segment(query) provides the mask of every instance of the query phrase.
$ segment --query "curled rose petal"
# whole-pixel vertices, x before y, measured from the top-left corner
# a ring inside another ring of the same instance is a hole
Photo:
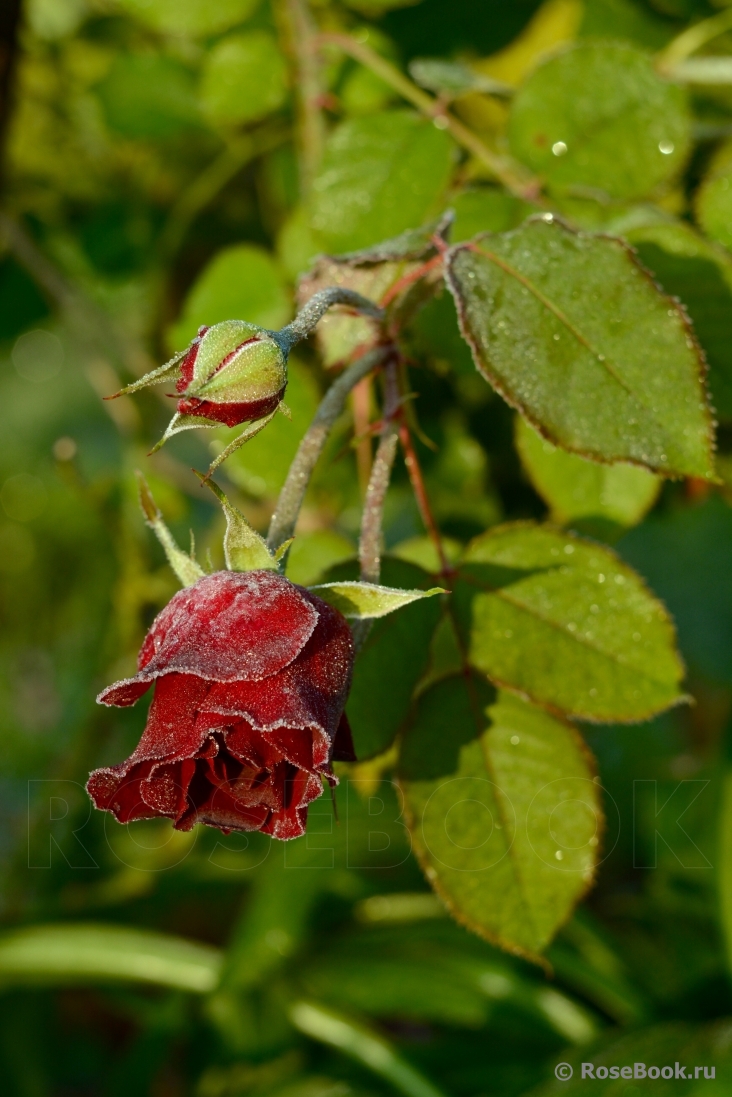
[[[271,570],[245,573],[216,572],[176,595],[156,619],[141,649],[138,676],[107,688],[98,698],[103,704],[132,705],[154,680],[155,691],[143,737],[131,757],[119,765],[94,771],[87,786],[96,807],[111,811],[121,823],[159,816],[169,818],[177,829],[188,830],[199,821],[226,831],[257,829],[284,840],[304,834],[309,803],[322,794],[324,780],[337,783],[330,764],[337,747],[338,758],[353,758],[352,743],[344,712],[353,663],[353,641],[346,621],[338,611]]]

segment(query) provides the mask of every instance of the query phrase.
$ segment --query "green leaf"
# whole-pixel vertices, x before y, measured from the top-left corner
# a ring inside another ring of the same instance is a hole
[[[492,705],[492,690],[479,680],[460,674],[432,685],[418,700],[415,715],[401,745],[399,771],[415,850],[428,879],[460,923],[506,949],[535,958],[539,954],[591,884],[598,853],[602,820],[598,789],[588,753],[574,728],[506,693]]]
[[[630,527],[640,522],[657,498],[661,480],[645,469],[627,464],[603,465],[556,448],[538,434],[518,415],[515,426],[517,447],[524,466],[534,487],[550,508],[552,519],[559,524],[574,524],[579,520],[588,532],[594,527],[598,535],[603,532],[612,534],[618,527]]]
[[[276,329],[286,322],[291,313],[289,295],[276,263],[268,252],[255,245],[241,244],[221,249],[203,270],[186,297],[181,316],[168,332],[168,342],[175,347],[184,346],[194,338],[200,326],[236,319],[243,320],[267,328]]]
[[[722,1093],[732,1085],[732,1024],[726,1019],[707,1026],[694,1026],[678,1022],[639,1029],[604,1041],[602,1046],[593,1048],[592,1055],[571,1053],[566,1057],[573,1071],[573,1077],[567,1081],[553,1079],[540,1087],[532,1090],[532,1097],[558,1097],[566,1094],[570,1097],[579,1097],[590,1089],[599,1097],[616,1097],[665,1091],[679,1097],[698,1097],[705,1092]],[[670,1066],[672,1081],[666,1082],[654,1079],[634,1080],[635,1063],[645,1070],[654,1065],[658,1070]],[[630,1067],[630,1081],[620,1080],[610,1076],[610,1067]],[[593,1062],[593,1076],[582,1078],[581,1060]],[[703,1065],[715,1070],[715,1085],[710,1087],[709,1080],[704,1078]],[[597,1067],[608,1071],[608,1077],[597,1078]],[[685,1074],[676,1078],[676,1064],[685,1069]],[[695,1067],[700,1067],[699,1076],[695,1075]]]
[[[200,124],[192,77],[188,69],[172,59],[151,53],[137,54],[120,54],[115,57],[107,75],[97,88],[109,126],[127,138],[158,140],[175,136]]]
[[[414,1067],[399,1055],[395,1048],[382,1036],[361,1023],[319,1003],[296,1000],[289,1008],[290,1020],[300,1032],[328,1046],[336,1048],[383,1078],[406,1097],[446,1097],[443,1093],[434,1086]]]
[[[711,680],[732,685],[732,556],[728,548],[732,542],[732,509],[718,496],[713,496],[702,504],[690,507],[675,507],[651,516],[641,525],[625,536],[619,546],[622,555],[652,586],[668,607],[678,630],[681,650],[695,672]]]
[[[330,529],[318,529],[307,533],[299,534],[291,543],[291,547],[287,559],[287,576],[296,584],[307,586],[318,582],[327,570],[340,563],[353,558],[355,550],[354,542],[337,531]]]
[[[463,335],[470,344],[477,367],[498,391],[555,445],[603,461],[631,461],[668,476],[692,475],[713,480],[711,423],[702,380],[703,362],[679,303],[661,293],[622,240],[573,232],[546,214],[507,234],[479,237],[474,243],[460,246],[449,252],[448,281],[457,305]]]
[[[140,504],[144,514],[146,523],[155,533],[164,550],[169,563],[181,583],[185,587],[194,585],[205,573],[193,556],[182,551],[178,546],[164,521],[147,484],[141,473],[137,471]]]
[[[3,934],[0,938],[0,985],[32,985],[36,983],[62,984],[84,982],[130,981],[154,984],[202,994],[210,992],[217,985],[222,965],[222,952],[210,946],[155,932],[114,925],[76,923],[70,924],[33,926]]]
[[[642,226],[627,233],[627,237],[636,248],[642,261],[667,293],[680,298],[693,323],[695,332],[704,350],[709,368],[709,384],[713,406],[717,414],[725,418],[732,418],[732,345],[729,334],[732,323],[732,258],[722,249],[708,242],[688,225],[678,222]]]
[[[196,473],[204,484],[209,487],[221,504],[226,518],[226,532],[224,538],[224,552],[227,569],[242,572],[260,569],[277,569],[277,562],[270,553],[265,540],[254,530],[241,512],[231,504],[224,493],[215,482],[201,474]]]
[[[319,597],[339,610],[344,616],[359,620],[381,618],[418,600],[446,593],[445,588],[435,587],[425,590],[400,590],[379,585],[356,581],[343,581],[326,583],[309,588]]]
[[[645,196],[678,172],[685,160],[690,145],[690,121],[685,91],[657,76],[650,56],[627,44],[585,42],[564,50],[536,68],[514,98],[509,119],[509,137],[512,153],[543,178],[554,191],[604,194],[612,198],[629,199]]]
[[[311,205],[312,227],[326,249],[337,252],[366,247],[424,222],[440,201],[448,182],[452,163],[452,141],[446,134],[410,111],[394,110],[349,120],[336,127],[328,141],[321,169],[314,183]]]
[[[376,756],[388,748],[408,714],[414,689],[428,667],[432,638],[441,616],[442,609],[439,598],[421,598],[396,613],[376,621],[357,657],[346,711],[353,734],[356,755],[360,761]],[[417,588],[426,590],[433,586],[433,577],[417,566],[386,556],[382,561],[381,577],[391,586],[409,590]],[[353,561],[333,568],[326,578],[330,581],[348,580],[357,573],[357,563]]]
[[[648,591],[639,577],[607,548],[548,527],[517,523],[495,528],[469,544],[451,600],[473,665],[497,683],[518,690],[537,702],[584,719],[611,722],[641,721],[684,699],[678,688],[684,669],[675,647],[674,628],[662,604]]]
[[[260,0],[216,0],[215,4],[207,0],[118,0],[121,7],[155,30],[168,34],[195,37],[203,37],[222,32],[247,19],[259,5]]]
[[[287,95],[287,69],[285,60],[273,36],[266,32],[257,30],[248,33],[232,35],[217,43],[206,55],[201,75],[200,98],[203,110],[216,124],[232,126],[262,118],[283,105]]]
[[[318,957],[318,963],[304,973],[304,983],[309,993],[330,1004],[378,1017],[398,1017],[479,1028],[488,1020],[489,1004],[484,995],[461,973],[426,964],[420,959],[366,955],[362,959],[337,956]]]

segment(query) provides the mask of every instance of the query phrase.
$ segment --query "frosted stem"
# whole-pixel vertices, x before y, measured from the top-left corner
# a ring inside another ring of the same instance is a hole
[[[322,290],[313,295],[291,323],[276,333],[277,340],[286,354],[297,343],[308,336],[328,309],[337,304],[345,305],[376,320],[381,321],[384,315],[383,310],[371,300],[352,290],[342,287],[333,286]]]
[[[271,521],[267,541],[272,553],[293,536],[297,520],[310,478],[332,427],[343,411],[348,394],[359,381],[382,363],[389,352],[389,347],[378,346],[361,357],[336,379],[325,395],[308,430],[302,440],[288,472]]]

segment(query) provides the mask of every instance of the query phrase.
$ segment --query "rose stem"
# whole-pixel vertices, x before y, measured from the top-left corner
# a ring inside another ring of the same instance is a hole
[[[397,448],[399,435],[399,425],[397,419],[399,411],[399,390],[396,363],[393,358],[386,367],[384,378],[384,388],[383,427],[370,475],[363,508],[359,544],[360,577],[362,582],[379,583],[380,574],[383,510]],[[354,622],[352,630],[356,652],[361,649],[370,631],[372,623],[369,619]]]
[[[396,419],[399,406],[399,394],[395,363],[391,360],[384,372],[385,389],[382,432],[370,475],[363,508],[359,546],[360,577],[363,582],[378,583],[380,574],[381,543],[384,502],[390,479],[398,441],[399,427]]]
[[[389,346],[377,346],[358,359],[342,374],[336,379],[324,396],[312,422],[301,442],[280,493],[270,525],[267,541],[270,550],[274,552],[293,535],[299,513],[311,475],[324,446],[329,433],[344,408],[347,396],[356,384],[382,363],[389,353]]]
[[[383,310],[372,301],[354,291],[341,287],[333,286],[319,291],[311,297],[292,322],[279,331],[271,333],[286,354],[297,343],[308,336],[328,309],[334,305],[346,305],[378,321],[383,319]]]

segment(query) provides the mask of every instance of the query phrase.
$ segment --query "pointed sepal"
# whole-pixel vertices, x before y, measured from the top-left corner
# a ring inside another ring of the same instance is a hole
[[[347,618],[359,620],[373,619],[385,616],[417,600],[447,593],[446,589],[437,587],[426,590],[415,589],[411,590],[391,588],[379,585],[355,581],[340,581],[310,587],[311,592],[337,609]]]
[[[179,548],[163,519],[162,515],[155,502],[149,487],[139,470],[136,474],[138,482],[140,503],[147,525],[153,530],[164,550],[169,563],[181,583],[185,587],[191,586],[206,574],[197,562],[193,554],[189,555]]]
[[[227,524],[224,539],[224,551],[227,570],[243,572],[265,569],[277,570],[277,561],[270,553],[265,541],[252,527],[241,512],[230,503],[225,494],[211,479],[194,470],[199,478],[213,493],[219,501],[224,512]]]
[[[134,382],[124,387],[120,391],[105,399],[114,399],[118,397],[134,393],[144,388],[169,381],[177,380],[181,375],[181,364],[189,349],[177,353],[167,362],[148,373]]]

